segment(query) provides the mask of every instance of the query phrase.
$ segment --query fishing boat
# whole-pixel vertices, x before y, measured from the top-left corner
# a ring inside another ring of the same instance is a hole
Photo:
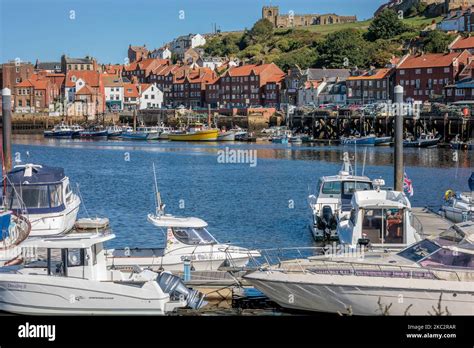
[[[15,214],[10,210],[2,210],[0,213],[0,223],[1,227],[0,240],[0,266],[8,265],[12,265],[16,263],[16,260],[21,253],[19,246],[25,239],[29,237],[31,230],[31,225],[28,220],[22,215]]]
[[[45,137],[66,138],[71,138],[75,132],[72,128],[68,126],[63,123],[60,124],[55,126],[54,126],[53,130],[48,131],[44,131],[44,135]]]
[[[172,127],[159,126],[157,128],[159,132],[159,140],[169,140],[169,135],[176,132],[175,131]]]
[[[392,137],[388,136],[389,137],[376,137],[375,140],[375,146],[389,146],[392,142]]]
[[[271,138],[272,143],[279,144],[288,144],[289,142],[289,137],[286,135],[281,135],[279,136],[275,136]]]
[[[72,137],[78,137],[80,133],[80,132],[84,131],[84,128],[81,126],[77,125],[73,125],[70,127],[73,132]]]
[[[158,140],[160,137],[160,132],[158,128],[159,127],[150,127],[142,126],[137,128],[137,133],[141,133],[146,134],[146,140]]]
[[[123,131],[123,128],[114,124],[115,125],[109,126],[106,129],[108,138],[116,138],[120,137]]]
[[[348,247],[344,249],[356,249],[361,246],[367,246],[371,249],[392,250],[399,250],[420,240],[420,236],[413,224],[413,219],[410,202],[403,192],[384,190],[379,189],[373,190],[359,191],[354,193],[351,201],[352,208],[349,214],[341,218],[337,226],[337,232],[340,244]]]
[[[459,136],[460,135],[456,135],[456,136],[450,143],[450,147],[455,150],[474,150],[474,140],[462,141]]]
[[[444,197],[444,202],[440,210],[440,215],[453,222],[457,223],[474,219],[474,180],[469,182],[470,192],[464,192],[457,194],[452,190],[446,190]],[[471,176],[471,178],[474,178],[474,172]]]
[[[195,123],[193,126],[189,127],[187,131],[181,134],[176,133],[168,135],[169,140],[176,141],[216,141],[218,138],[218,133],[219,133],[218,129],[210,129],[204,128],[203,124],[199,123]]]
[[[6,176],[3,183],[6,188],[6,193],[1,195],[1,202],[7,209],[11,210],[17,215],[22,214],[27,218],[31,225],[31,229],[30,236],[56,235],[65,233],[73,228],[79,209],[81,202],[80,198],[71,190],[69,177],[65,176],[63,168],[46,166],[34,164],[26,164],[22,165],[16,165]]]
[[[120,138],[124,140],[140,140],[144,141],[147,140],[148,134],[144,132],[135,131],[131,130],[132,131],[125,131],[121,134]]]
[[[27,240],[20,245],[27,255],[29,250],[35,249],[46,250],[46,257],[42,259],[25,256],[21,265],[0,267],[0,310],[11,313],[27,315],[163,315],[178,308],[187,307],[197,309],[206,304],[199,292],[187,288],[180,278],[168,272],[157,273],[136,267],[131,274],[107,268],[103,243],[115,238],[114,234],[94,233],[73,233],[59,237],[50,237]]]
[[[108,136],[108,131],[102,127],[98,126],[94,126],[87,129],[83,131],[79,132],[79,137],[82,138],[95,138],[93,139],[102,138],[107,138]]]
[[[226,131],[222,132],[219,132],[218,134],[217,141],[235,141],[236,136],[234,132],[230,131]]]
[[[190,269],[197,271],[205,271],[218,270],[224,268],[232,268],[239,269],[246,266],[251,258],[259,257],[261,253],[257,251],[218,242],[207,229],[208,225],[204,220],[194,217],[177,217],[164,212],[165,206],[162,201],[155,182],[157,208],[155,214],[148,214],[148,221],[163,231],[166,236],[166,247],[160,248],[109,249],[106,253],[108,266],[116,269],[129,270],[135,265],[150,269],[163,269],[167,271],[183,271],[185,262],[190,262]]]
[[[238,141],[243,141],[247,140],[245,139],[247,135],[248,132],[245,130],[237,126],[229,130],[235,134],[235,140]]]
[[[337,231],[337,221],[341,218],[343,214],[349,214],[352,207],[351,202],[354,192],[362,190],[372,190],[374,187],[374,181],[365,176],[356,176],[350,162],[348,152],[343,153],[343,164],[341,169],[337,175],[321,177],[318,182],[316,195],[309,195],[308,200],[312,215],[310,229],[315,241],[332,240],[338,240],[339,238]],[[375,181],[378,186],[384,185],[384,181],[379,179]]]
[[[408,139],[403,142],[403,146],[406,147],[418,147],[423,148],[432,147],[436,147],[441,139],[441,136],[436,136],[431,133],[426,134],[422,133],[419,138],[415,139]]]
[[[290,142],[288,143],[297,144],[302,144],[303,142],[302,137],[297,135],[289,137],[288,141]]]
[[[366,136],[361,136],[355,137],[357,136],[341,137],[340,140],[342,145],[353,145],[370,146],[374,146],[376,138],[375,135],[370,135]]]
[[[269,265],[242,277],[282,307],[301,310],[356,315],[455,315],[473,316],[474,303],[474,221],[455,225],[437,236],[421,240],[397,253],[378,253],[340,257],[336,255],[329,259],[310,258],[282,261],[276,265]]]

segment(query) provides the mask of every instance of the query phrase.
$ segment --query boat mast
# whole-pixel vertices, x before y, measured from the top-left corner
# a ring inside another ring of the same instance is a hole
[[[156,174],[156,172],[154,162],[151,164],[153,165],[154,183],[155,194],[156,204],[156,214],[157,216],[161,216],[164,215],[164,209],[165,205],[162,202],[160,193],[158,189]]]

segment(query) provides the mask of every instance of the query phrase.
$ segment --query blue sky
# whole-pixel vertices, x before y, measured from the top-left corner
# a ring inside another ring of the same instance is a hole
[[[236,0],[232,1],[218,0],[55,0],[0,0],[0,62],[18,58],[24,61],[34,62],[37,58],[41,61],[59,60],[62,53],[75,57],[89,55],[93,56],[103,63],[123,63],[126,56],[129,43],[136,45],[146,44],[150,48],[158,47],[182,34],[212,32],[213,22],[224,31],[248,28],[261,17],[261,6],[270,4],[280,6],[280,13],[292,10],[296,13],[324,13],[333,12],[343,15],[357,15],[360,20],[371,17],[373,13],[385,0]],[[184,19],[179,19],[180,11],[184,11]]]

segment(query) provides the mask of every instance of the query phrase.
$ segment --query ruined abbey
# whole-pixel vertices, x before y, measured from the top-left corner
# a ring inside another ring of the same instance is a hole
[[[295,14],[291,11],[286,14],[279,14],[279,6],[264,6],[262,9],[262,17],[267,19],[277,28],[298,27],[316,25],[324,25],[340,23],[348,23],[357,21],[357,16],[341,16],[334,14]]]

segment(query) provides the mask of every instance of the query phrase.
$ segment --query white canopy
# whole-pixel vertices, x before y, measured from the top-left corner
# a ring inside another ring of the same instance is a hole
[[[148,219],[151,223],[158,227],[171,227],[194,228],[204,228],[209,225],[203,220],[198,218],[192,217],[176,217],[172,215],[168,215],[156,216],[149,213]]]
[[[411,205],[405,194],[399,191],[377,190],[369,190],[365,191],[358,191],[354,193],[353,200],[353,204],[361,208],[372,208],[370,209],[385,208],[387,209],[394,208],[400,209],[405,208],[411,208]]]
[[[22,248],[56,248],[60,249],[67,248],[88,248],[93,245],[107,241],[116,237],[113,233],[106,234],[100,233],[72,233],[67,235],[61,236],[55,236],[44,238],[30,238],[19,245]]]

